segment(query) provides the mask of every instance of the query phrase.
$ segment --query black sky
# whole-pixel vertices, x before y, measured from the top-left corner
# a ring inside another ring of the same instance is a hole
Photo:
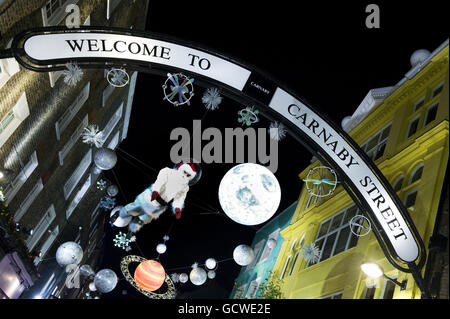
[[[423,48],[432,51],[447,39],[445,11],[441,2],[429,2],[419,7],[410,2],[377,1],[381,14],[381,29],[366,29],[365,24],[367,1],[302,2],[294,6],[292,1],[253,2],[253,6],[242,7],[243,1],[228,1],[223,3],[194,1],[180,4],[150,1],[146,30],[168,35],[197,44],[254,66],[268,73],[283,86],[295,92],[311,105],[339,124],[344,117],[353,113],[370,89],[395,85],[410,68],[410,56],[415,50]],[[157,258],[156,246],[170,230],[167,252],[159,257],[167,272],[190,272],[189,266],[196,262],[202,264],[209,256],[221,260],[231,258],[234,247],[240,244],[250,244],[257,228],[237,224],[224,215],[201,215],[201,213],[220,209],[217,193],[221,178],[234,164],[203,164],[203,179],[189,191],[183,217],[177,221],[167,212],[158,220],[146,226],[138,235],[138,240],[130,254],[112,245],[112,238],[121,229],[108,227],[105,242],[105,256],[101,268],[111,268],[122,278],[119,267],[120,259],[127,254],[139,255],[149,259]],[[123,191],[118,198],[119,205],[126,204],[154,181],[159,170],[165,166],[173,167],[168,153],[176,141],[170,141],[169,134],[174,127],[185,127],[192,133],[192,119],[202,119],[202,128],[215,127],[221,129],[241,126],[237,122],[237,111],[246,106],[225,98],[219,109],[206,114],[201,98],[205,88],[197,87],[191,105],[176,108],[163,100],[162,84],[166,78],[148,74],[139,73],[127,139],[119,145],[117,166],[113,170]],[[282,199],[278,213],[296,201],[302,186],[298,175],[309,163],[312,155],[298,142],[289,136],[279,143],[279,168],[276,174],[282,188]],[[178,284],[179,298],[227,298],[240,269],[232,259],[219,264],[216,279],[198,288],[190,283]],[[122,279],[115,290],[101,298],[145,298]],[[270,120],[262,118],[254,127],[268,127]],[[106,177],[116,181],[111,172]]]

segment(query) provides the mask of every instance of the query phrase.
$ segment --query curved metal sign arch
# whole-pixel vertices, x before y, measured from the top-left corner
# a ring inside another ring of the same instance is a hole
[[[75,29],[54,27],[34,29],[23,32],[15,37],[10,51],[22,66],[33,70],[45,72],[63,69],[66,62],[76,61],[83,67],[101,67],[119,65],[138,70],[151,73],[157,70],[177,69],[194,74],[207,82],[212,82],[226,89],[239,99],[255,101],[268,116],[272,116],[286,124],[297,139],[320,158],[334,167],[339,174],[345,188],[358,205],[368,214],[374,225],[374,232],[389,261],[397,268],[406,272],[422,267],[426,257],[424,245],[406,209],[386,179],[376,166],[341,127],[335,124],[306,104],[298,97],[261,72],[253,68],[224,56],[166,36],[125,29],[98,27],[86,27]]]

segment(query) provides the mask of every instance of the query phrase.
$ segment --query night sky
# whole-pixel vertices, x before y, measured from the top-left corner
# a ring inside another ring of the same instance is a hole
[[[167,2],[150,1],[147,23],[147,31],[169,35],[218,52],[266,72],[283,87],[290,89],[315,108],[339,124],[344,117],[353,113],[370,89],[395,85],[411,67],[409,59],[414,50],[423,48],[433,51],[447,39],[444,11],[440,4],[426,3],[426,7],[416,7],[405,1],[403,5],[377,1],[381,12],[381,29],[366,29],[365,24],[365,6],[371,2],[362,1],[298,4],[293,7],[292,2],[256,2],[253,7],[241,7],[238,2],[224,2],[220,5],[210,2],[187,2],[183,5],[168,7]],[[178,220],[168,211],[137,234],[137,244],[132,244],[133,250],[128,253],[112,244],[112,237],[123,229],[106,227],[105,254],[101,268],[111,268],[122,278],[119,266],[122,257],[131,254],[153,259],[157,257],[156,246],[167,233],[170,238],[166,243],[168,250],[158,258],[168,273],[188,273],[194,261],[202,265],[209,256],[219,261],[216,278],[199,287],[189,283],[176,285],[179,298],[228,298],[240,268],[232,259],[233,249],[240,244],[251,244],[255,231],[265,224],[252,227],[237,224],[226,216],[220,208],[218,197],[218,186],[224,174],[236,164],[202,164],[202,179],[189,190],[182,218]],[[201,100],[205,88],[193,85],[195,94],[190,105],[175,107],[163,99],[162,85],[166,77],[141,73],[138,77],[133,107],[127,139],[117,147],[118,164],[106,177],[119,185],[122,191],[118,198],[119,206],[130,202],[145,188],[152,184],[161,168],[173,166],[168,152],[177,141],[170,141],[170,132],[177,127],[185,127],[192,133],[193,120],[202,120],[202,130],[212,126],[221,129],[239,127],[237,112],[247,106],[225,97],[218,110],[207,112]],[[281,212],[297,199],[302,186],[298,175],[310,162],[312,154],[289,134],[279,145],[278,169],[276,175],[282,190],[282,199],[277,213]],[[101,298],[147,298],[122,279],[115,290]],[[263,117],[251,127],[268,127],[271,121]],[[207,214],[216,211],[220,214]]]

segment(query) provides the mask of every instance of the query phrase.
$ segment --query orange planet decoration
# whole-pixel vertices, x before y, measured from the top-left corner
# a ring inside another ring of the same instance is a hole
[[[166,277],[165,271],[162,265],[158,262],[154,260],[145,260],[139,264],[135,271],[134,275],[134,279],[137,285],[142,289],[146,291],[154,291],[160,288],[163,284],[165,280],[165,275]]]

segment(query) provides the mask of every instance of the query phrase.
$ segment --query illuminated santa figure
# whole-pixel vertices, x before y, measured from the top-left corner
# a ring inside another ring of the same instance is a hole
[[[160,170],[155,182],[136,197],[135,201],[124,206],[118,207],[113,210],[111,214],[111,223],[119,227],[124,227],[128,225],[129,231],[135,233],[139,231],[143,225],[147,224],[156,219],[170,206],[176,218],[180,220],[186,196],[189,190],[189,186],[194,185],[200,179],[201,173],[200,164],[185,161],[178,164],[173,168],[166,167]]]

